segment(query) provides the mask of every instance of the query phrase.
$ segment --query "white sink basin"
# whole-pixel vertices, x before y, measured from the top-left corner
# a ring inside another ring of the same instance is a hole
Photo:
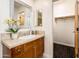
[[[29,41],[34,40],[32,39],[36,38],[37,35],[27,35],[29,36],[24,36],[20,37],[17,39],[11,40],[14,42],[20,43],[18,42],[27,41],[25,40]]]
[[[25,40],[29,39],[32,39],[36,37],[36,35],[29,35],[27,36],[23,36],[18,38],[21,39],[27,39]]]

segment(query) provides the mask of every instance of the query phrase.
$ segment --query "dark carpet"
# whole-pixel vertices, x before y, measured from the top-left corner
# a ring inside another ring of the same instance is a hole
[[[75,55],[74,51],[74,48],[72,47],[67,46],[54,43],[54,56],[52,57],[57,58],[74,58],[74,53]]]

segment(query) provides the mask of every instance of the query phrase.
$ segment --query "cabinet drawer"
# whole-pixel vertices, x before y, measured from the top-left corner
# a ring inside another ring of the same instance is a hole
[[[12,55],[14,56],[18,55],[22,55],[24,52],[24,45],[19,45],[21,46],[18,46],[12,49]]]

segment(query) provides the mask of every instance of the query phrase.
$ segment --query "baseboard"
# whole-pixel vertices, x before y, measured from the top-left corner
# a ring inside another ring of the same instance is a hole
[[[63,45],[73,47],[75,46],[73,45],[61,42],[54,41],[54,43]]]
[[[45,53],[43,54],[43,58],[52,58],[54,57],[49,55]]]
[[[7,54],[3,55],[3,58],[7,58],[11,56],[8,55]]]

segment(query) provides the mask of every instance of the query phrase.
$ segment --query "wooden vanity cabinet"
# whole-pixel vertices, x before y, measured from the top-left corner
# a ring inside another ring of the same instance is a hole
[[[32,42],[24,44],[24,57],[27,58],[25,57],[30,58],[34,58],[35,56],[35,49],[33,43],[34,42]]]
[[[23,58],[24,52],[24,45],[19,45],[21,46],[18,46],[14,48],[11,49],[11,57],[16,58]]]
[[[9,53],[10,57],[15,58],[38,58],[43,56],[44,50],[44,37],[37,39],[28,43],[23,44],[9,50],[10,51],[10,55]]]

